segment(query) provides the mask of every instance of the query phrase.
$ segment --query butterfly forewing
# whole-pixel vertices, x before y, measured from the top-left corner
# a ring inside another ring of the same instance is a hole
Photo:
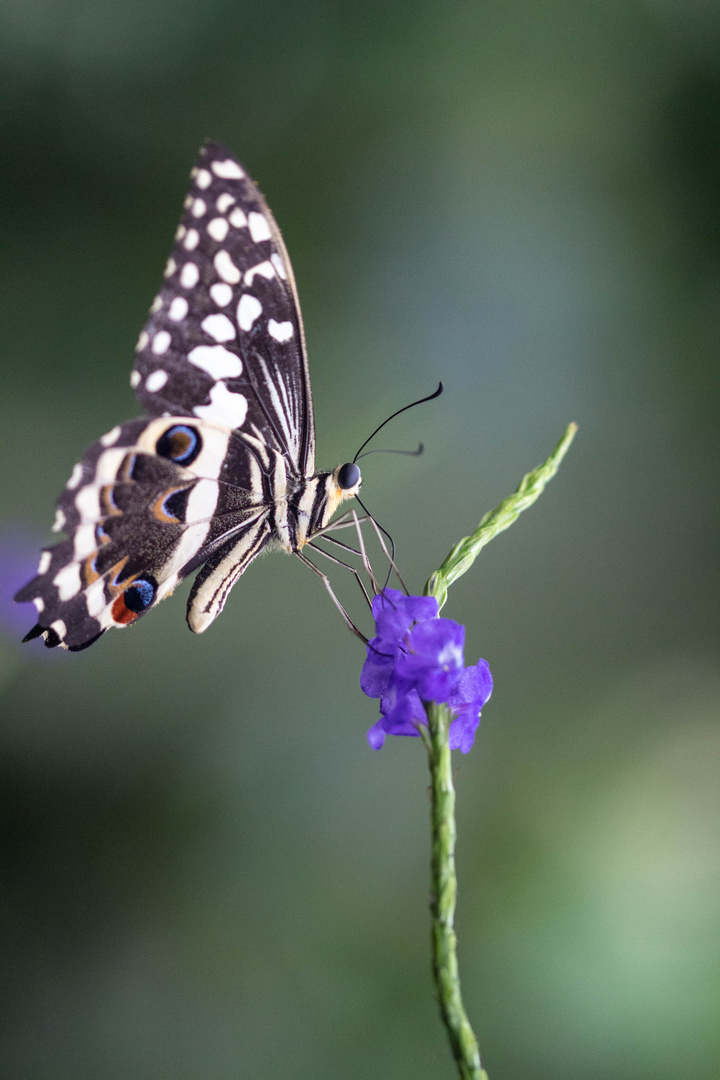
[[[314,422],[302,323],[290,264],[279,230],[261,194],[237,162],[222,145],[208,141],[200,153],[161,288],[140,337],[131,382],[143,407],[152,415],[184,415],[247,432],[284,455],[289,468],[304,477],[314,472]]]

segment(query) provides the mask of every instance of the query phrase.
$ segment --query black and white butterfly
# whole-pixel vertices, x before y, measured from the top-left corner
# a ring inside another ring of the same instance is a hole
[[[164,280],[138,342],[131,384],[149,416],[116,426],[85,453],[58,500],[54,531],[64,531],[69,538],[42,552],[37,575],[15,598],[35,604],[39,620],[24,640],[43,635],[48,648],[60,645],[75,651],[87,647],[110,627],[130,625],[172,591],[180,581],[202,565],[188,600],[187,619],[192,631],[202,633],[221,611],[231,588],[256,555],[270,544],[295,554],[327,525],[341,501],[357,493],[362,479],[356,463],[347,463],[330,472],[314,472],[315,433],[312,400],[302,323],[292,270],[280,232],[261,194],[232,155],[220,144],[208,141],[200,151]]]

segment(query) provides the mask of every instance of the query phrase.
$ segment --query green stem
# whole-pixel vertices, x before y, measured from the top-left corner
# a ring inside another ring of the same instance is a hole
[[[448,737],[450,719],[448,709],[443,705],[430,702],[425,704],[428,721],[428,727],[420,729],[428,754],[431,779],[431,830],[432,836],[430,909],[432,922],[431,937],[433,972],[442,1019],[447,1030],[453,1054],[462,1080],[489,1080],[481,1067],[478,1044],[462,1003],[457,957],[457,942],[454,926],[457,886],[454,855],[456,835],[455,816],[455,794],[453,785],[451,754]]]
[[[484,515],[474,533],[462,539],[450,552],[440,567],[425,584],[424,594],[437,598],[440,610],[445,603],[449,586],[468,570],[483,547],[492,539],[511,525],[521,513],[535,502],[550,479],[554,477],[577,431],[577,424],[570,423],[550,457],[534,470],[524,476],[516,492],[504,500],[493,510]]]

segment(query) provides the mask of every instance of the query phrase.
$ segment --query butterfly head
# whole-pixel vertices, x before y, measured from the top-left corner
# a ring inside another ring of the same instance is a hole
[[[358,494],[362,481],[360,468],[353,461],[338,466],[328,478],[327,489],[327,500],[324,515],[324,525],[328,522],[342,502]]]
[[[362,481],[360,469],[355,463],[350,462],[338,466],[334,471],[319,473],[308,482],[303,493],[298,501],[295,534],[295,542],[290,549],[300,548],[311,539],[314,534],[328,525],[337,509],[344,500],[357,495]]]
[[[336,484],[342,491],[346,493],[345,497],[349,497],[356,494],[362,482],[361,472],[359,466],[354,462],[348,462],[338,467],[335,471],[334,476]]]

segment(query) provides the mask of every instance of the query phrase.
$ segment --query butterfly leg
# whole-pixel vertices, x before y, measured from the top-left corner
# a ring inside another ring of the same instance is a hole
[[[309,542],[307,546],[316,551],[335,564],[344,568],[351,572],[354,576],[360,587],[368,606],[372,609],[372,603],[370,597],[357,569],[337,558],[318,546],[313,542]],[[335,544],[344,550],[356,554],[360,554],[355,549],[336,540],[327,535],[324,539]]]
[[[394,557],[394,542],[392,546],[392,555],[388,551],[382,535],[381,530],[374,518],[370,515],[367,516],[371,522],[379,543],[390,565],[390,571],[388,577],[388,582],[391,573],[394,572],[405,594],[409,596],[410,594],[398,569]],[[360,520],[358,519],[358,529]],[[356,516],[354,511],[351,512]]]
[[[363,565],[369,577],[375,596],[380,591],[368,556],[366,550],[361,527],[361,523],[355,510],[350,511],[358,540],[358,544]]]
[[[322,571],[299,551],[295,551],[296,556],[321,579],[333,602],[339,611],[349,629],[354,634],[367,645],[368,640],[356,626],[336,596],[328,578]]]
[[[373,592],[376,596],[380,589],[368,556],[366,550],[361,528],[361,523],[369,519],[369,515],[359,516],[352,510],[336,521],[332,523],[323,530],[315,534],[314,539],[316,539],[321,535],[330,542],[359,557],[369,578]],[[358,537],[359,550],[332,537],[330,533],[339,529],[353,527]]]

